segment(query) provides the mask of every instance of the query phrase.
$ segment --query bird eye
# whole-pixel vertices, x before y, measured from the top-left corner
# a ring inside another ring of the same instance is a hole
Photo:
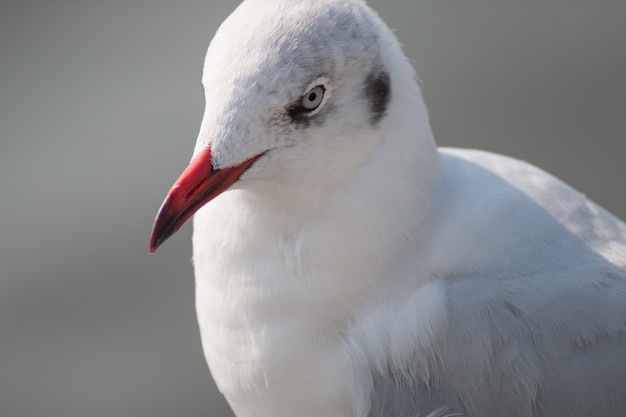
[[[302,98],[300,103],[303,111],[310,112],[316,109],[321,103],[323,99],[324,95],[325,89],[323,85],[318,85],[307,92]]]

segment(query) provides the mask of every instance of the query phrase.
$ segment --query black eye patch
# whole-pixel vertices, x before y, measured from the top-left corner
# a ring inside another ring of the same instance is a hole
[[[372,124],[377,124],[382,118],[385,115],[391,94],[390,82],[390,78],[388,73],[384,71],[374,71],[365,79],[364,93],[370,105],[371,119]]]

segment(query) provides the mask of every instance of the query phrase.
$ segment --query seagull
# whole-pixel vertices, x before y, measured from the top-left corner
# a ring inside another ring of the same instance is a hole
[[[401,50],[398,39],[362,0],[246,0],[222,23],[207,51],[203,74],[206,107],[191,162],[169,192],[155,220],[149,247],[151,253],[194,215],[193,244],[197,313],[204,354],[217,385],[238,417],[581,417],[626,415],[626,225],[560,180],[525,162],[487,152],[437,147],[414,69]]]

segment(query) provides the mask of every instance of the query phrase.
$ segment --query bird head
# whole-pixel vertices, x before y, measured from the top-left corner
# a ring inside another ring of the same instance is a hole
[[[359,0],[246,0],[221,25],[207,51],[202,79],[206,106],[192,161],[170,190],[156,218],[150,241],[150,254],[201,207],[225,191],[261,181],[308,190],[338,184],[370,156],[382,139],[381,126],[385,123],[390,103],[396,93],[394,74],[404,73],[412,80],[413,74],[393,35],[372,10]]]

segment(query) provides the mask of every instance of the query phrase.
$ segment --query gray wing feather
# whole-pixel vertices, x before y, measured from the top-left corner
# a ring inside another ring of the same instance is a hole
[[[450,283],[450,298],[464,301],[451,304],[450,329],[447,339],[444,365],[441,370],[439,385],[458,399],[473,417],[554,417],[558,416],[581,417],[626,415],[626,279],[623,272],[605,263],[605,272],[593,280],[583,279],[585,271],[562,270],[549,277],[541,276],[484,282],[479,279],[465,279]],[[541,279],[551,279],[551,285],[541,285]]]
[[[545,258],[543,273],[532,272],[523,277],[512,270],[510,274],[504,269],[490,275],[447,277],[449,326],[443,356],[428,385],[416,385],[398,388],[401,384],[394,383],[395,392],[387,384],[379,383],[374,396],[375,405],[369,417],[414,417],[438,410],[474,417],[583,417],[626,416],[626,273],[579,242],[569,243],[572,247],[560,253],[575,255],[575,263],[559,258],[559,251]]]
[[[375,382],[374,394],[372,398],[372,407],[367,417],[467,417],[461,405],[452,405],[453,401],[435,388],[424,385],[412,385],[406,380],[396,380],[386,377],[378,377]]]

